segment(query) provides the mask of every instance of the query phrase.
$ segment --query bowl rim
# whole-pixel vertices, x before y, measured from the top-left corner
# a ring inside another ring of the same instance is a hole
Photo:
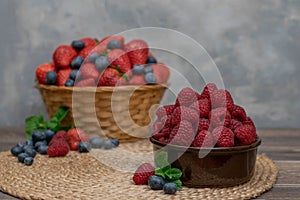
[[[212,147],[214,148],[206,147],[188,147],[171,144],[170,145],[169,143],[167,148],[177,149],[176,150],[182,151],[199,152],[200,149],[204,151],[210,151],[210,153],[236,153],[248,151],[255,149],[261,144],[261,139],[259,136],[258,139],[253,143],[249,145],[242,146],[226,147]],[[150,137],[150,142],[161,147],[165,147],[167,145],[153,138],[153,137],[154,136]]]

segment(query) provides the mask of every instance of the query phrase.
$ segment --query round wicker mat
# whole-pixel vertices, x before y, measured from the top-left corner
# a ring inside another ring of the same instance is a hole
[[[23,199],[120,199],[220,199],[249,199],[255,197],[272,188],[276,181],[278,170],[274,163],[269,158],[264,155],[258,155],[256,165],[255,173],[252,179],[248,182],[238,186],[227,188],[208,188],[198,189],[185,187],[174,195],[166,195],[161,191],[153,191],[147,185],[137,186],[132,183],[132,173],[118,170],[111,167],[107,164],[110,157],[115,161],[117,157],[122,158],[120,162],[115,164],[119,166],[128,164],[135,161],[141,157],[131,158],[139,149],[144,152],[142,155],[145,160],[151,159],[152,153],[146,151],[152,151],[150,142],[146,141],[142,141],[134,144],[121,144],[121,147],[111,150],[94,150],[88,154],[80,154],[76,152],[70,152],[67,156],[63,157],[49,158],[46,156],[37,155],[32,166],[26,166],[18,162],[16,157],[11,156],[10,152],[4,152],[0,153],[0,189],[4,192]],[[106,162],[100,162],[101,159]]]

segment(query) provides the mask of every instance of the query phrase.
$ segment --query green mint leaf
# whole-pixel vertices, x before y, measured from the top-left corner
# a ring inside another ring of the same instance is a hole
[[[168,156],[167,152],[163,151],[162,151],[158,153],[155,159],[155,163],[158,168],[163,168],[168,165],[169,165],[168,160]]]
[[[170,168],[172,169],[168,169],[165,173],[166,179],[169,181],[174,181],[178,179],[180,179],[180,178],[182,175],[182,173],[180,169],[176,168]]]
[[[50,121],[53,119],[53,120],[58,122],[60,123],[68,113],[69,112],[69,108],[67,107],[60,107],[56,112],[53,117],[52,117]]]
[[[155,175],[160,176],[164,178],[165,178],[165,176],[164,172],[161,168],[157,168],[156,170],[155,168]]]
[[[177,179],[179,180],[171,181],[177,185],[178,190],[181,190],[182,188],[182,184],[181,180]]]
[[[32,132],[36,130],[44,130],[46,128],[46,124],[44,120],[43,115],[39,115],[37,116],[31,116],[25,119],[25,130],[27,134],[27,138],[30,139],[32,136]]]

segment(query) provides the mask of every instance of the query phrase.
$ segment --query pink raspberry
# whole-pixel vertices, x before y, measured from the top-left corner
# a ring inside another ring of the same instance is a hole
[[[191,104],[190,108],[191,108],[198,112],[199,114],[200,112],[200,117],[205,118],[203,117],[208,117],[209,113],[211,109],[211,106],[209,101],[206,97],[205,99],[201,99],[197,101],[192,104]]]
[[[231,117],[230,113],[224,107],[220,107],[212,110],[209,115],[209,119],[212,125],[213,126],[215,127],[220,126],[224,126],[228,127],[230,123]]]
[[[213,138],[210,132],[205,130],[203,130],[199,132],[195,138],[192,144],[193,147],[211,147],[215,146],[213,144]]]
[[[180,123],[180,121],[185,120],[186,120],[192,123],[193,124],[198,123],[199,119],[199,114],[194,110],[184,106],[179,106],[174,109],[172,116],[172,125],[174,126]]]
[[[193,102],[197,101],[197,91],[196,93],[193,89],[189,88],[185,88],[181,90],[177,97],[175,106],[177,107],[180,106],[187,106],[187,107],[191,105]]]
[[[172,114],[175,107],[175,105],[168,105],[160,107],[159,107],[156,112],[156,114],[159,119],[165,116],[171,115]]]
[[[170,136],[170,143],[173,144],[178,145],[185,146],[189,147],[192,143],[194,139],[195,136],[192,124],[189,121],[183,120],[178,125],[174,127]]]
[[[236,105],[234,105],[233,110],[231,115],[233,119],[236,119],[242,122],[246,120],[247,116],[245,111],[243,107]]]
[[[258,137],[256,133],[256,128],[251,125],[246,125],[248,124],[240,126],[235,129],[234,133],[237,139],[238,144],[242,146],[245,145],[249,145],[256,141]]]
[[[206,98],[210,100],[213,92],[216,90],[218,90],[217,86],[213,83],[208,83],[204,88],[201,94],[201,98]]]
[[[211,107],[213,108],[226,107],[229,112],[231,113],[233,111],[234,103],[230,93],[226,90],[220,89],[219,90],[215,90],[212,94],[211,99]]]
[[[212,133],[214,141],[218,147],[233,147],[234,145],[234,133],[228,128],[223,126],[219,126],[215,128]]]

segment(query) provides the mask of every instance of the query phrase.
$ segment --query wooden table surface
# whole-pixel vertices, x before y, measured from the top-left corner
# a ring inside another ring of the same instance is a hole
[[[259,148],[259,153],[264,153],[269,157],[274,160],[279,169],[279,176],[277,182],[273,188],[273,189],[265,193],[256,199],[282,199],[291,200],[295,199],[300,200],[300,133],[300,129],[262,129],[258,131],[260,136],[262,140],[262,144]],[[0,127],[0,151],[5,151],[9,150],[12,146],[19,142],[25,141],[26,137],[25,133],[24,128],[20,127]],[[0,199],[16,199],[16,198],[0,192]]]

